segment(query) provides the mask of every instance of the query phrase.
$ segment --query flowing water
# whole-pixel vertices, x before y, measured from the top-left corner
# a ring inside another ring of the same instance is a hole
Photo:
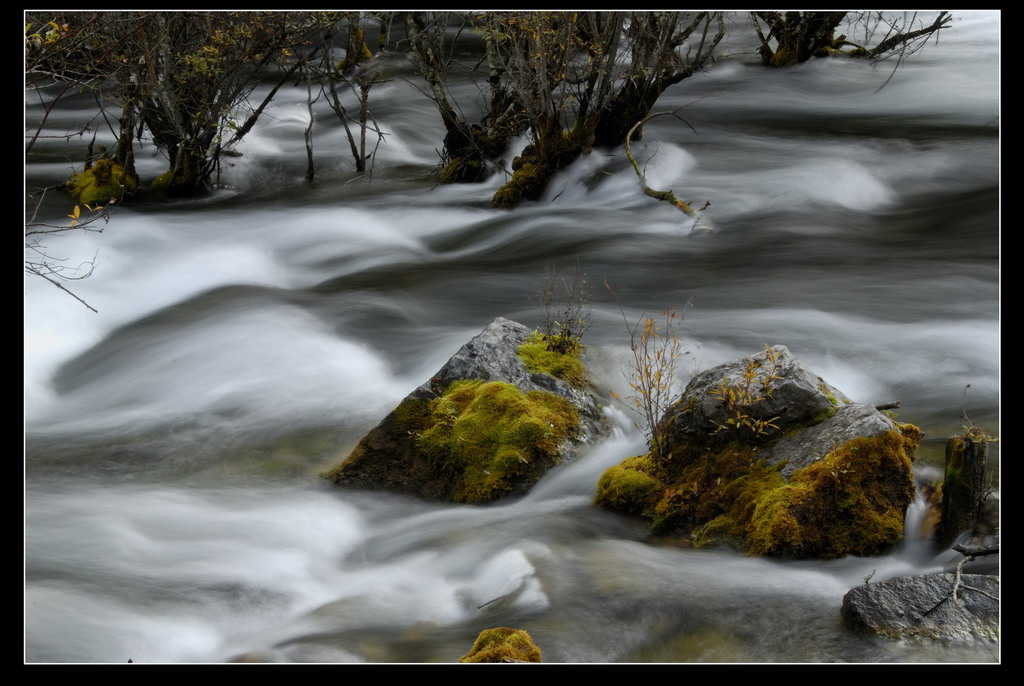
[[[998,15],[967,13],[939,41],[903,64],[884,88],[894,66],[833,59],[773,72],[741,52],[666,92],[656,110],[680,110],[697,134],[670,116],[651,121],[635,150],[651,185],[701,205],[710,199],[715,234],[695,233],[679,211],[642,195],[621,150],[598,151],[560,175],[543,200],[506,213],[487,206],[500,179],[474,186],[436,187],[431,177],[443,131],[435,110],[408,80],[396,79],[373,90],[370,102],[387,137],[377,153],[372,179],[354,178],[337,121],[318,113],[318,182],[304,182],[305,89],[283,92],[224,174],[228,187],[203,200],[119,208],[104,231],[54,238],[47,247],[73,264],[95,258],[95,273],[72,287],[98,315],[38,278],[25,283],[26,528],[26,660],[33,662],[441,662],[458,660],[483,627],[525,627],[552,662],[918,662],[999,660],[998,645],[887,640],[851,633],[838,618],[843,593],[864,580],[939,570],[953,560],[909,539],[890,555],[819,563],[754,559],[724,550],[692,550],[649,538],[642,523],[595,508],[589,501],[603,469],[645,449],[642,436],[608,393],[628,394],[621,370],[630,351],[621,312],[603,282],[608,281],[629,320],[692,302],[681,331],[686,348],[681,377],[774,344],[785,344],[805,363],[858,402],[902,401],[900,416],[927,432],[916,466],[920,479],[936,478],[946,436],[961,429],[964,400],[971,420],[998,435],[999,220]],[[485,507],[438,505],[403,496],[333,488],[319,480],[403,397],[497,315],[537,326],[536,294],[545,266],[580,262],[593,285],[594,324],[586,337],[591,375],[615,431],[548,476],[521,500]],[[58,183],[82,152],[51,144],[26,169],[29,186]],[[59,132],[88,116],[86,101],[80,111],[60,111],[48,127]],[[42,211],[59,221],[69,203],[51,192]],[[143,155],[138,164],[144,179],[162,171],[162,159]]]

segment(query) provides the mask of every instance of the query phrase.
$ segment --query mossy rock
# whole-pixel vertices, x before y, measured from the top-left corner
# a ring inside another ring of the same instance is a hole
[[[876,555],[889,550],[902,540],[905,513],[915,491],[912,475],[912,459],[920,439],[920,431],[910,424],[880,436],[855,439],[835,449],[822,460],[796,472],[789,483],[768,493],[758,501],[749,523],[750,550],[753,554],[824,558]]]
[[[557,172],[570,164],[581,155],[585,147],[580,137],[569,132],[560,130],[544,137],[545,144],[528,146],[512,163],[514,174],[495,194],[492,200],[492,206],[500,209],[513,209],[524,201],[537,200],[541,198],[551,179]]]
[[[551,175],[545,173],[542,167],[536,164],[524,161],[514,173],[511,179],[496,192],[492,200],[492,206],[499,209],[512,209],[518,206],[525,200],[536,200],[540,198]]]
[[[80,203],[88,205],[104,205],[113,200],[120,201],[125,194],[132,194],[137,190],[138,180],[134,174],[127,172],[123,166],[108,158],[104,158],[96,162],[90,168],[76,174],[67,182],[67,187],[70,194]]]
[[[560,460],[560,446],[573,435],[579,424],[578,414],[568,401],[552,393],[533,391],[524,394],[514,385],[502,382],[460,381],[452,384],[442,396],[430,402],[429,428],[419,433],[416,442],[421,453],[429,457],[438,473],[444,477],[450,489],[448,497],[455,502],[472,503],[492,500],[510,493],[524,480],[533,480]]]
[[[726,544],[738,547],[743,547],[742,528],[732,518],[725,515],[721,515],[693,531],[691,535],[692,541],[695,548],[713,547]]]
[[[377,483],[399,490],[411,490],[427,497],[462,503],[486,502],[511,494],[534,482],[561,459],[563,444],[574,436],[579,426],[579,415],[569,401],[553,393],[538,391],[523,392],[512,384],[496,381],[463,380],[452,383],[443,394],[432,400],[407,399],[364,439],[344,462],[325,477],[336,482],[348,481],[356,473],[361,483]]]
[[[469,652],[460,659],[460,663],[542,663],[542,653],[526,630],[498,627],[481,631]]]
[[[555,347],[566,347],[570,351],[564,353],[552,349],[551,341],[544,335],[536,331],[517,349],[517,353],[531,373],[543,373],[564,381],[577,388],[584,388],[587,383],[585,368],[580,358],[581,345],[577,342]]]
[[[604,472],[599,480],[595,502],[609,509],[630,514],[642,514],[660,482],[647,472],[652,471],[650,456],[637,456],[628,459],[619,465],[615,465]]]
[[[411,393],[360,441],[344,461],[323,476],[339,484],[412,493],[428,499],[465,503],[481,503],[525,492],[543,473],[572,454],[576,447],[606,432],[608,426],[592,395],[583,387],[569,384],[585,378],[577,346],[572,352],[549,355],[538,350],[539,334],[516,322],[500,317],[458,350],[438,372]]]
[[[650,520],[652,533],[684,533],[697,548],[725,542],[754,555],[826,559],[854,555],[875,555],[894,547],[902,538],[905,512],[914,494],[912,462],[921,434],[913,425],[902,425],[878,436],[856,438],[835,448],[820,460],[795,472],[788,482],[780,473],[781,467],[757,458],[757,450],[737,443],[718,445],[697,442],[673,445],[672,462],[656,467],[651,459],[630,458],[604,472],[594,502],[616,510],[642,514]],[[639,472],[647,476],[641,490]]]
[[[595,502],[611,509],[638,514],[649,520],[652,534],[681,535],[696,547],[727,544],[756,555],[802,558],[834,558],[849,555],[873,555],[889,549],[902,539],[904,516],[915,491],[912,464],[921,433],[915,426],[898,424],[870,405],[854,403],[799,362],[784,346],[774,346],[754,355],[696,374],[658,426],[663,442],[656,458],[631,458],[605,472],[600,481]],[[754,431],[753,417],[772,430]]]

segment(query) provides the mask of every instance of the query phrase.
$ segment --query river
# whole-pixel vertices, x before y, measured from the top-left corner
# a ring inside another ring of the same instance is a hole
[[[70,286],[97,314],[37,277],[25,283],[25,659],[29,662],[456,662],[484,627],[526,628],[551,662],[998,662],[998,644],[887,640],[850,632],[838,618],[843,594],[873,573],[873,580],[943,569],[956,555],[934,555],[912,535],[890,555],[823,562],[760,560],[724,550],[692,550],[649,538],[642,523],[595,508],[590,501],[600,472],[645,447],[632,418],[609,394],[626,395],[627,335],[618,304],[630,320],[691,304],[680,331],[685,347],[681,377],[778,343],[859,403],[901,400],[900,417],[927,433],[915,467],[920,480],[937,479],[945,438],[969,420],[999,434],[999,13],[963,13],[941,39],[899,66],[830,58],[778,71],[756,65],[748,39],[722,46],[737,53],[665,92],[656,111],[679,110],[695,131],[669,116],[653,120],[634,149],[652,185],[709,208],[716,233],[696,233],[678,210],[643,195],[621,150],[598,151],[564,171],[542,200],[509,212],[488,207],[499,178],[478,185],[437,187],[432,177],[443,132],[439,116],[410,79],[397,78],[372,90],[371,106],[386,136],[369,177],[355,177],[336,118],[322,109],[316,133],[318,181],[304,182],[305,89],[284,90],[224,173],[225,188],[196,201],[124,204],[100,233],[77,232],[50,241],[48,248],[74,264],[95,258],[94,274]],[[336,465],[383,416],[497,315],[538,326],[537,291],[546,265],[580,263],[591,283],[594,324],[585,337],[592,380],[615,431],[548,475],[523,499],[485,507],[431,504],[403,496],[330,487],[317,474]],[[29,186],[60,183],[86,144],[50,142],[25,170]],[[72,128],[90,105],[56,112],[49,130]],[[51,192],[41,212],[59,222],[71,203]],[[146,153],[137,164],[144,179],[163,172],[163,159]],[[468,78],[455,87],[464,96],[477,88]],[[989,458],[998,477],[998,443]]]

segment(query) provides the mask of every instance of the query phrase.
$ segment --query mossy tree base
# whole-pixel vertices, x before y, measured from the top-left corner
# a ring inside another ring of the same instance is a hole
[[[558,171],[568,166],[582,154],[589,152],[591,143],[583,130],[576,130],[570,132],[557,129],[542,135],[537,143],[528,145],[521,155],[513,160],[513,176],[495,194],[492,200],[492,206],[500,209],[513,209],[525,201],[535,201],[541,198],[551,179]]]
[[[173,197],[191,197],[204,195],[209,189],[206,182],[206,176],[203,171],[202,161],[197,158],[193,158],[192,162],[178,167],[169,169],[165,172],[151,181],[149,185],[152,189]]]
[[[138,178],[112,159],[105,158],[99,160],[89,168],[74,175],[67,183],[68,190],[77,202],[88,205],[104,205],[113,201],[121,201],[124,195],[134,193],[138,185]]]

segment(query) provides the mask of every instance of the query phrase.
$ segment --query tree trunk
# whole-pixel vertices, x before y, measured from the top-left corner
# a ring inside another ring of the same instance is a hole
[[[980,507],[984,500],[986,488],[985,470],[988,444],[987,438],[979,431],[968,431],[966,435],[950,437],[946,443],[945,475],[942,487],[941,518],[937,538],[939,545],[944,548],[952,544],[961,533],[972,528],[977,520]]]
[[[770,31],[766,38],[758,31],[762,39],[762,46],[758,49],[764,64],[775,67],[783,67],[807,61],[813,56],[821,51],[832,47],[834,40],[834,31],[846,16],[846,12],[801,12],[789,11],[784,16],[778,12],[756,12],[755,25],[758,17],[769,25]],[[774,38],[778,42],[774,52],[769,45],[769,41]]]

